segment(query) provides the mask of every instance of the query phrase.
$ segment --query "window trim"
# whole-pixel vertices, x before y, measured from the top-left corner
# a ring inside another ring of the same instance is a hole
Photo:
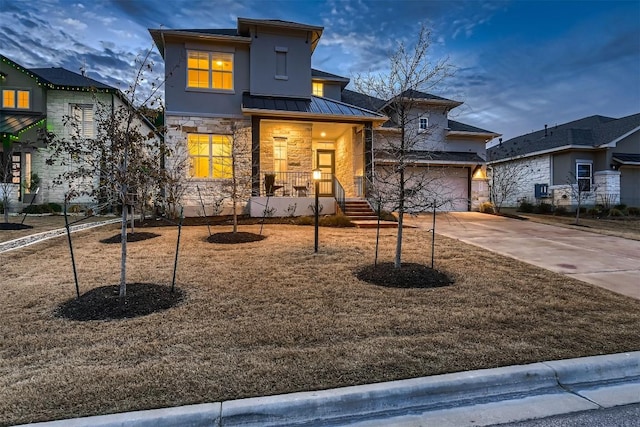
[[[575,171],[576,183],[580,192],[588,192],[592,191],[593,181],[593,161],[589,160],[576,160],[576,166]],[[588,166],[589,170],[589,177],[581,177],[579,172],[580,166]],[[585,181],[588,180],[588,186],[586,189],[581,186],[580,181]]]
[[[69,103],[69,115],[79,122],[78,132],[79,131],[78,137],[87,138],[95,138],[96,134],[96,128],[95,117],[94,104],[76,103]],[[85,120],[85,111],[91,111],[91,116],[90,120]],[[81,117],[77,118],[74,113],[74,109],[78,108],[81,113]],[[87,134],[88,125],[90,125],[91,129],[90,135]]]
[[[28,111],[32,110],[32,98],[31,89],[27,88],[2,88],[2,99],[1,103],[2,109],[16,110],[23,111]],[[27,94],[28,106],[26,107],[19,107],[20,100],[20,96],[19,96],[21,92]],[[13,106],[9,106],[5,105],[5,92],[11,92],[13,95]]]
[[[423,117],[419,117],[418,124],[418,129],[420,133],[428,131],[429,125],[429,117],[427,116],[421,116]],[[425,127],[422,126],[423,122],[423,120],[425,121],[426,125]]]
[[[232,167],[233,155],[233,145],[232,135],[224,134],[211,134],[194,132],[192,133],[187,133],[187,150],[190,162],[192,158],[206,158],[208,165],[208,177],[196,176],[193,172],[193,162],[188,172],[190,178],[197,180],[227,180],[232,179],[233,175]],[[207,136],[208,142],[208,153],[205,155],[193,155],[189,145],[191,136]],[[214,137],[220,137],[228,141],[229,155],[225,156],[214,155],[213,144]],[[228,176],[216,177],[214,175],[214,160],[219,159],[220,164],[223,169],[225,168],[224,159],[228,161],[227,167],[229,168]]]
[[[185,90],[190,91],[231,94],[235,93],[235,52],[213,51],[207,51],[195,49],[187,49],[186,60],[185,85]],[[189,81],[189,74],[190,70],[207,71],[208,86],[204,87],[190,86]],[[208,69],[200,68],[189,68],[189,55],[192,53],[207,54]],[[229,56],[231,64],[231,71],[215,70],[212,68],[213,58],[214,55],[220,55]],[[231,88],[227,89],[218,87],[213,87],[213,83],[214,73],[231,74]]]

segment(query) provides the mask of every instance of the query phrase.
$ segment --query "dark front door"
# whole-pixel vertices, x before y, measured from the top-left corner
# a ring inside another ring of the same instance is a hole
[[[333,186],[333,178],[335,171],[335,154],[334,150],[317,150],[316,164],[322,173],[319,185],[319,196],[334,197]]]

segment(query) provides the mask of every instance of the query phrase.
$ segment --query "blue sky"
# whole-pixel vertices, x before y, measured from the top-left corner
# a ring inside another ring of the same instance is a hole
[[[134,59],[153,45],[147,28],[235,28],[237,17],[290,20],[324,27],[324,33],[313,58],[315,68],[352,78],[359,73],[385,69],[389,52],[401,41],[412,42],[421,23],[432,29],[432,55],[435,60],[446,56],[457,69],[456,75],[432,93],[465,102],[454,111],[452,118],[503,134],[506,139],[541,128],[595,114],[619,117],[640,112],[640,1],[388,1],[200,0],[0,0],[0,52],[27,67],[63,67],[76,72],[84,66],[89,76],[123,89],[132,78]],[[153,59],[161,65],[162,61],[155,50]]]

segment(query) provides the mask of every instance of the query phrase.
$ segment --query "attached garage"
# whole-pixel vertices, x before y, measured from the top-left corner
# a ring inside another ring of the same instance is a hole
[[[437,201],[438,211],[455,211],[457,212],[469,210],[469,198],[470,176],[468,167],[458,167],[454,166],[436,167],[421,167],[422,171],[425,175],[432,193]]]

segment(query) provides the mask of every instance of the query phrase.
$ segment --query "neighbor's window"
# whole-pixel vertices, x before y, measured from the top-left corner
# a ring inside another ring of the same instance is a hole
[[[276,137],[274,140],[274,172],[287,172],[287,138]]]
[[[191,161],[191,168],[190,173],[192,177],[201,178],[228,179],[232,177],[232,148],[231,137],[227,135],[193,134],[188,134],[188,139],[189,153]]]
[[[70,114],[75,120],[78,136],[86,138],[91,138],[95,136],[94,116],[93,105],[91,104],[71,104],[70,109]]]
[[[324,95],[324,87],[323,83],[319,82],[313,82],[312,85],[312,93],[314,96],[323,97]]]
[[[19,184],[21,175],[21,153],[19,152],[8,153],[0,152],[0,182]]]
[[[424,131],[428,130],[428,126],[429,126],[427,117],[421,117],[419,120],[419,129],[420,131]]]
[[[30,109],[30,92],[27,90],[22,90],[6,89],[2,91],[2,108],[21,109]]]
[[[233,53],[189,51],[187,65],[187,87],[226,90],[233,90]]]
[[[592,163],[582,162],[576,162],[576,175],[578,187],[580,191],[588,192],[591,191],[592,175]]]

